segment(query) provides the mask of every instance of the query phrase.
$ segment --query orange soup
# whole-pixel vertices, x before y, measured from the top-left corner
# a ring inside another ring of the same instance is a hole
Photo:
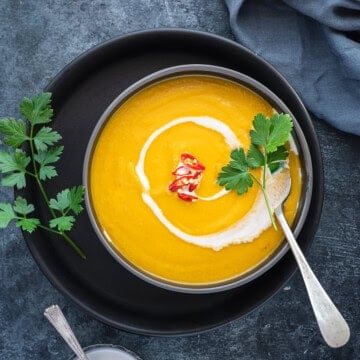
[[[209,284],[230,279],[244,273],[258,265],[273,253],[283,240],[282,230],[275,231],[270,225],[254,238],[245,242],[238,239],[225,246],[221,242],[237,222],[253,211],[254,206],[262,191],[255,183],[247,193],[239,196],[235,191],[224,193],[224,189],[215,183],[222,166],[228,163],[231,146],[240,145],[247,149],[250,144],[249,132],[255,115],[261,113],[269,117],[275,112],[270,104],[254,92],[236,83],[216,77],[189,75],[170,79],[154,84],[133,95],[114,112],[101,131],[95,146],[90,166],[90,179],[89,183],[92,203],[97,220],[106,238],[120,254],[136,267],[157,277],[183,284]],[[201,170],[201,180],[196,190],[197,201],[185,201],[175,192],[169,190],[169,186],[174,180],[173,171],[179,167],[181,154],[191,154],[204,165],[205,170]],[[292,183],[291,192],[284,206],[284,211],[290,225],[295,218],[301,190],[301,174],[300,163],[295,150],[291,146],[288,163]],[[260,170],[255,170],[253,175],[260,176]]]

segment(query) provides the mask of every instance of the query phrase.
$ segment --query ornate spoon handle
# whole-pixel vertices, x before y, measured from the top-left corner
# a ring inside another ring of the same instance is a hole
[[[323,288],[310,267],[303,254],[284,216],[281,205],[275,209],[276,216],[284,232],[296,260],[304,281],[316,319],[322,335],[327,344],[331,347],[335,348],[343,346],[348,342],[350,335],[350,330],[348,324]]]
[[[66,319],[58,305],[53,305],[44,310],[44,315],[54,327],[63,338],[80,360],[89,360],[88,358],[82,349],[79,343]]]

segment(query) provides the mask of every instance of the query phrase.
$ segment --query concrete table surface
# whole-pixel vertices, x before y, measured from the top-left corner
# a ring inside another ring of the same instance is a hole
[[[168,338],[140,336],[115,330],[96,321],[75,306],[54,289],[40,271],[29,253],[19,230],[14,225],[0,232],[0,273],[1,279],[0,302],[0,359],[5,360],[68,359],[70,350],[42,316],[43,310],[52,303],[60,304],[83,345],[98,343],[120,344],[136,352],[146,360],[289,359],[360,359],[360,248],[359,244],[360,194],[360,138],[339,132],[318,120],[314,119],[323,154],[325,170],[325,201],[319,228],[308,258],[319,278],[350,324],[352,335],[350,342],[342,349],[330,349],[324,343],[320,335],[298,272],[282,290],[262,307],[242,318],[215,330],[195,336]],[[221,0],[96,0],[92,1],[72,0],[1,0],[0,5],[0,116],[18,116],[17,106],[22,96],[32,96],[41,90],[57,72],[78,55],[92,46],[117,35],[143,29],[163,27],[180,27],[205,31],[232,38],[225,6]],[[13,194],[9,189],[1,188],[0,201],[11,201]]]

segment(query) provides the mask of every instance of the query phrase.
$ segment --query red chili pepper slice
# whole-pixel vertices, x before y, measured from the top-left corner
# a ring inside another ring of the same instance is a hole
[[[205,170],[205,166],[197,159],[192,155],[187,153],[183,153],[182,155],[181,153],[181,162],[185,164],[184,165],[189,167],[195,170]]]
[[[169,190],[173,192],[178,191],[176,190],[182,189],[194,182],[194,180],[193,176],[181,176],[183,177],[179,177],[172,182],[169,186]]]
[[[194,192],[192,191],[196,190],[197,187],[199,183],[197,182],[198,183],[189,184],[189,189],[188,189],[190,192]]]
[[[191,192],[195,190],[198,186],[200,182],[200,175],[202,173],[198,173],[200,174],[198,175],[195,177],[189,179],[189,185],[188,190]]]
[[[168,188],[171,192],[175,192],[180,189],[181,189],[186,185],[183,178],[180,178],[176,179],[170,184]]]
[[[192,174],[193,171],[187,167],[185,166],[179,166],[176,170],[172,172],[172,175],[179,176],[183,176]]]
[[[193,195],[187,194],[189,193],[184,193],[178,192],[178,197],[185,201],[191,202],[198,199],[198,197]]]
[[[169,190],[173,192],[174,192],[180,189],[185,189],[187,185],[188,186],[188,190],[191,192],[195,190],[199,184],[200,180],[199,178],[200,178],[201,173],[197,173],[193,176],[183,176],[176,179],[169,185]]]

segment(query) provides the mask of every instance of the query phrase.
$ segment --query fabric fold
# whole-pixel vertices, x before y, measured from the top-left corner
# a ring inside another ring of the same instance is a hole
[[[360,33],[360,2],[348,0],[329,0],[325,2],[318,0],[300,2],[295,0],[259,0],[255,1],[237,0],[225,0],[229,11],[231,28],[238,42],[249,48],[272,64],[284,75],[299,94],[308,109],[318,117],[326,121],[335,127],[343,131],[360,135],[360,43],[355,40],[357,37],[347,35]]]

